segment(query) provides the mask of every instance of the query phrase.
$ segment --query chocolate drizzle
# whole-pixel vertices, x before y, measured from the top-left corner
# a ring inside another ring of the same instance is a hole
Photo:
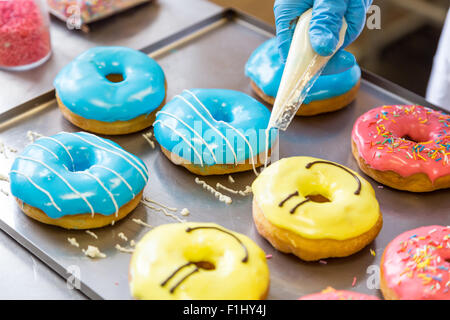
[[[290,214],[294,214],[297,209],[298,208],[302,205],[312,200],[308,198],[305,200],[304,200],[296,205],[295,207],[290,210]]]
[[[297,196],[299,195],[298,191],[295,191],[295,192],[289,195],[283,200],[280,202],[278,206],[281,207],[290,199],[293,197]]]
[[[161,286],[164,287],[178,272],[187,267],[196,264],[193,262],[189,262],[185,264],[176,269],[165,281],[161,283]],[[178,286],[191,275],[199,270],[199,269],[197,266],[194,270],[187,275],[185,276],[179,281],[170,289],[170,293],[173,293]]]
[[[212,226],[199,226],[201,227],[187,228],[186,231],[187,233],[200,229],[214,229],[220,231],[229,235],[233,237],[243,248],[245,252],[245,255],[243,259],[242,260],[243,263],[246,263],[248,260],[248,251],[246,247],[243,243],[238,237],[231,233],[225,230]]]
[[[181,279],[170,289],[170,293],[173,293],[178,286],[185,280],[190,276],[199,271],[199,269],[197,266],[196,268],[186,275]]]
[[[311,162],[306,165],[306,169],[310,169],[314,164],[327,164],[335,166],[345,171],[354,177],[358,184],[358,188],[357,189],[354,193],[355,195],[359,195],[362,187],[360,179],[352,172],[346,168],[338,164],[326,161],[313,161],[315,162]]]
[[[174,277],[183,269],[192,265],[195,265],[195,268],[181,279],[170,289],[170,293],[172,294],[180,284],[192,275],[196,273],[201,269],[205,269],[209,270],[213,268],[203,267],[201,262],[188,262],[183,265],[179,267],[173,272],[169,276],[168,278],[161,283],[162,288]],[[248,260],[248,251],[246,247],[243,243],[238,237],[231,233],[225,230],[215,227],[211,226],[200,226],[202,227],[187,228],[186,231],[188,233],[200,229],[214,229],[220,231],[229,235],[236,239],[243,248],[245,252],[245,256],[242,260],[243,263],[246,263]]]

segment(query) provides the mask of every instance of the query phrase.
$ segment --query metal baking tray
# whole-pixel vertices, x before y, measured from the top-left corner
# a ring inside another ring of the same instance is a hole
[[[227,228],[247,235],[273,257],[268,260],[271,276],[269,299],[294,299],[330,286],[381,296],[376,287],[377,268],[384,248],[395,236],[406,230],[424,225],[449,224],[450,192],[446,190],[422,194],[404,192],[383,187],[368,177],[376,192],[384,218],[384,226],[376,240],[358,253],[345,258],[327,259],[326,263],[304,262],[292,255],[279,253],[257,233],[252,220],[251,209],[252,196],[232,196],[233,202],[230,206],[220,202],[194,182],[195,176],[183,168],[172,164],[157,147],[152,149],[140,133],[108,137],[144,160],[149,169],[150,179],[144,195],[177,209],[187,207],[191,213],[187,221],[215,222]],[[0,194],[0,227],[64,278],[73,277],[68,268],[81,280],[81,291],[89,297],[96,299],[131,299],[128,284],[128,266],[131,255],[115,250],[115,244],[128,245],[117,236],[121,231],[130,239],[138,240],[149,230],[131,221],[137,217],[154,226],[177,221],[140,205],[125,219],[112,226],[94,230],[100,239],[94,239],[83,231],[68,231],[36,222],[23,214],[12,197]],[[143,49],[160,63],[167,77],[169,99],[187,88],[225,88],[239,90],[254,96],[248,80],[244,74],[244,66],[252,51],[274,33],[272,28],[233,10],[224,11],[190,27],[183,31]],[[386,104],[408,104],[415,103],[433,107],[422,98],[402,88],[364,71],[357,100],[341,111],[313,117],[295,118],[289,129],[280,135],[280,157],[306,155],[332,160],[359,171],[351,153],[350,138],[352,127],[357,117],[371,108]],[[52,91],[0,115],[0,139],[8,146],[21,150],[29,143],[26,134],[30,129],[48,136],[61,131],[80,131],[61,116]],[[107,258],[94,260],[84,256],[80,250],[68,244],[67,237],[75,237],[84,249],[91,243],[107,254]],[[241,190],[255,178],[252,171],[233,175],[236,182],[232,187]],[[213,186],[218,182],[230,186],[226,176],[203,178]],[[7,166],[14,154],[8,153],[9,159],[1,160],[2,173],[7,174]],[[7,188],[6,182],[0,182],[2,188]],[[376,256],[371,255],[370,248],[376,252]]]
[[[86,32],[90,31],[89,25],[90,25],[101,20],[103,20],[112,16],[123,12],[139,6],[144,4],[152,2],[154,0],[136,0],[132,3],[130,3],[122,7],[100,15],[96,17],[81,21],[81,25],[80,27],[82,31]],[[68,11],[71,6],[67,7],[65,13],[61,12],[47,3],[48,10],[52,15],[61,20],[65,22],[69,19],[70,15],[75,13]],[[78,8],[80,11],[80,7],[77,5],[71,5],[75,8]]]

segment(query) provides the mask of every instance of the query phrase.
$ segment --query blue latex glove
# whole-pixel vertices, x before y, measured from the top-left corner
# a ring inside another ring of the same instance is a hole
[[[285,62],[288,54],[297,18],[310,8],[313,8],[312,19],[310,25],[310,38],[313,49],[319,54],[323,56],[329,56],[334,52],[339,41],[339,32],[342,26],[342,18],[345,17],[348,27],[343,46],[343,49],[357,38],[361,32],[364,26],[366,18],[366,13],[373,0],[276,0],[274,6],[274,11],[276,23],[277,39],[281,57]]]

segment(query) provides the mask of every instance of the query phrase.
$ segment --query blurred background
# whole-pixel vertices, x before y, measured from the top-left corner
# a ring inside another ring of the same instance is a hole
[[[449,0],[374,0],[373,4],[380,7],[381,21],[381,29],[365,30],[355,43],[348,48],[357,58],[361,66],[402,86],[424,97],[431,70],[434,56],[450,2]],[[274,26],[273,5],[275,0],[209,0],[223,6],[236,8],[256,17]]]

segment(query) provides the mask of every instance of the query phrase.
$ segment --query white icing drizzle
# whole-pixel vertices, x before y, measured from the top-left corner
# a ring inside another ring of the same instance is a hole
[[[161,120],[156,120],[153,124],[153,126],[158,123],[162,124],[161,125],[170,129],[187,143],[191,148],[200,161],[201,166],[203,166],[203,160],[201,156],[191,143],[179,132],[174,128],[165,123],[161,122]]]
[[[98,236],[93,232],[89,230],[84,231],[91,236],[96,239],[98,239]]]
[[[155,145],[154,141],[151,140],[151,138],[153,134],[150,132],[146,133],[142,134],[142,135],[147,142],[149,143],[153,150],[154,148],[155,150]]]
[[[199,103],[212,119],[218,123],[222,123],[224,124],[233,130],[239,135],[241,136],[248,146],[249,148],[251,158],[252,166],[254,172],[258,177],[258,171],[257,173],[256,168],[253,149],[250,144],[248,140],[239,130],[228,123],[224,121],[216,121],[212,115],[206,107],[199,99],[196,95],[189,90],[184,90],[187,92]],[[232,150],[234,154],[237,162],[236,154],[234,153],[234,149]]]
[[[125,248],[121,246],[118,244],[116,244],[115,247],[118,251],[125,253],[133,253],[134,251],[134,249],[130,248]]]
[[[252,148],[249,142],[245,136],[238,130],[234,127],[227,123],[228,122],[220,121],[222,122],[227,126],[229,127],[241,136],[248,146],[249,147],[250,155],[250,160],[252,164],[252,168],[256,176],[260,175],[259,174],[256,170],[256,166],[254,157],[254,153]]]
[[[234,178],[230,175],[228,177],[228,181],[231,183],[235,183],[235,182]]]
[[[32,144],[34,142],[36,137],[41,138],[39,137],[43,137],[43,135],[39,133],[32,131],[27,131],[27,137]]]
[[[106,187],[100,180],[99,178],[87,171],[83,171],[82,173],[91,177],[97,181],[99,185],[103,188],[110,198],[115,208],[115,214],[116,218],[118,216],[119,208],[114,196]]]
[[[128,239],[123,232],[120,232],[118,235],[118,237],[125,241],[128,241]]]
[[[246,186],[246,187],[244,191],[241,190],[240,189],[239,194],[243,196],[247,196],[248,194],[252,193],[252,188],[250,186]]]
[[[62,146],[66,152],[69,156],[71,160],[72,165],[72,169],[75,170],[74,161],[68,149],[63,143],[56,139],[52,137],[42,137],[35,141],[37,141],[47,139],[55,142]]]
[[[211,186],[206,183],[207,182],[200,180],[197,176],[195,179],[195,183],[201,185],[203,188],[204,189],[213,194],[218,200],[227,204],[231,204],[232,203],[232,199],[229,197],[221,193],[215,189]]]
[[[247,196],[251,191],[251,187],[247,185],[245,190],[236,190],[225,186],[219,183],[217,183],[216,186],[217,189],[222,189],[226,191],[234,194],[238,194],[243,196]]]
[[[79,243],[77,242],[76,238],[69,238],[71,237],[67,238],[68,242],[73,246],[74,246],[78,248],[79,247]]]
[[[131,240],[130,241],[130,246],[134,247],[136,244],[136,243],[133,239]]]
[[[28,157],[22,156],[18,156],[17,159],[21,159],[39,163],[51,171],[61,179],[68,187],[80,197],[83,199],[90,209],[91,210],[91,214],[94,215],[94,210],[92,206],[85,196],[83,195],[74,188],[73,187],[67,180],[53,169],[43,162],[39,160]]]
[[[68,134],[78,138],[83,141],[91,145],[107,152],[109,152],[118,156],[122,158],[135,168],[140,174],[144,180],[146,182],[147,182],[147,178],[146,175],[144,175],[141,169],[140,169],[126,157],[121,153],[113,151],[101,146],[91,142],[78,135],[71,133],[66,133],[64,134]],[[112,147],[116,147],[110,144],[108,145],[111,145]],[[91,135],[92,136],[96,137],[97,136]],[[102,141],[106,143],[108,142],[104,141]],[[136,163],[140,164],[139,162]]]
[[[87,249],[82,249],[82,252],[87,256],[91,258],[106,258],[106,254],[102,253],[97,247],[90,245],[89,244]]]
[[[55,158],[59,160],[59,158],[54,152],[42,145],[36,143],[32,145],[34,146],[32,147],[38,147],[48,152],[54,156]]]
[[[124,177],[119,174],[119,173],[114,170],[107,167],[100,165],[96,164],[91,166],[91,168],[92,168],[96,167],[104,169],[108,171],[109,171],[117,176],[128,188],[132,194],[134,199],[136,195],[135,194],[130,184],[126,181]]]
[[[268,154],[269,148],[269,131],[273,128],[269,128],[269,126],[265,131],[265,155],[264,168],[266,168],[268,163],[269,158]]]
[[[159,208],[152,206],[144,200],[139,201],[147,207],[155,211],[159,212],[163,212],[164,214],[165,215],[174,219],[181,223],[187,222],[186,221],[171,213],[167,212],[168,211],[164,208]]]
[[[210,146],[197,131],[196,131],[184,121],[178,117],[170,113],[163,111],[159,111],[156,115],[161,114],[169,116],[173,118],[184,125],[185,126],[197,136],[202,142],[210,152],[215,162],[216,164],[217,162],[217,160],[213,151]]]
[[[146,175],[148,176],[147,168],[139,161],[124,150],[120,148],[105,140],[103,140],[97,136],[86,132],[83,133],[85,134],[95,138],[101,142],[104,143],[120,152],[123,156],[127,156],[126,159],[130,158],[145,171]],[[92,143],[88,142],[89,143],[92,145],[94,145]]]
[[[24,174],[16,170],[11,170],[10,173],[13,173],[18,174],[24,177],[37,189],[46,194],[49,199],[54,207],[60,212],[61,212],[61,210],[54,200],[50,193],[46,190],[37,185],[31,178]]]
[[[232,152],[235,159],[235,164],[237,164],[237,156],[229,140],[216,128],[195,108],[189,101],[182,96],[178,95],[174,97],[182,100],[195,112],[215,131],[222,137],[229,148]],[[189,90],[184,90],[190,94],[199,101],[196,97],[196,96],[192,94]],[[216,121],[209,112],[206,108],[205,108],[207,112],[211,117],[214,121]],[[200,101],[201,106],[204,107],[203,104],[202,105]]]
[[[3,154],[6,159],[8,159],[8,157],[6,153],[6,149],[4,143],[0,141],[0,153]]]
[[[182,216],[187,216],[191,213],[190,212],[187,208],[183,208],[180,213]]]
[[[133,217],[132,221],[142,226],[149,228],[154,228],[151,225],[146,223],[140,219],[134,218]]]
[[[175,212],[179,209],[171,207],[170,207],[161,203],[158,202],[145,196],[143,197],[146,202],[154,203],[155,204],[159,206],[169,210]]]
[[[217,189],[222,189],[226,191],[234,194],[238,194],[239,192],[239,190],[235,190],[227,187],[219,183],[217,183],[216,186]]]
[[[115,221],[114,219],[111,223],[111,226],[114,226],[115,225]]]

